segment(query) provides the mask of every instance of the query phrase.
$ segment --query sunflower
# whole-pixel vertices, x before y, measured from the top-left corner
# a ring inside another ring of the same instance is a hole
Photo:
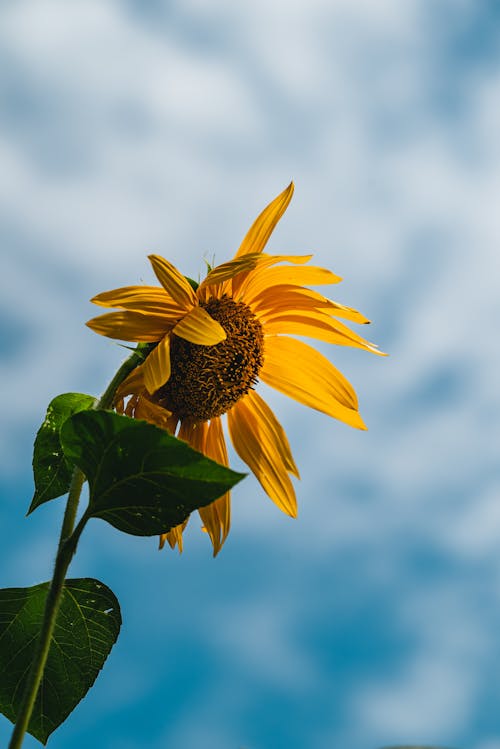
[[[263,252],[268,239],[292,198],[293,182],[256,218],[233,259],[212,269],[198,286],[184,277],[169,261],[157,255],[148,256],[160,286],[130,286],[98,294],[91,301],[97,305],[120,309],[92,319],[86,324],[95,332],[114,339],[152,344],[150,352],[119,388],[115,405],[118,412],[151,422],[169,431],[215,461],[227,466],[228,460],[221,418],[225,413],[229,435],[237,455],[247,464],[273,502],[290,517],[297,514],[296,498],[290,475],[300,478],[285,432],[268,405],[254,389],[259,380],[298,401],[357,428],[366,429],[359,414],[356,394],[346,379],[323,355],[302,341],[288,336],[310,337],[333,344],[359,347],[378,354],[377,348],[352,331],[341,320],[369,323],[358,311],[332,301],[304,285],[334,284],[342,280],[327,269],[306,265],[312,256],[271,255]],[[198,511],[211,539],[215,556],[223,545],[230,528],[230,492]],[[160,537],[160,549],[166,541],[182,550],[183,523]]]

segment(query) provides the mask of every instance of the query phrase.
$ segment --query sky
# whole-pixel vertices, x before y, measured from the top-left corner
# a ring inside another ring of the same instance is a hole
[[[22,0],[0,4],[0,377],[2,401],[0,440],[1,587],[28,586],[49,579],[64,502],[58,499],[24,518],[32,496],[31,445],[50,398],[67,391],[100,394],[125,355],[122,348],[83,326],[95,312],[88,300],[99,291],[153,280],[146,254],[160,253],[193,278],[204,277],[205,262],[229,260],[257,213],[294,178],[296,195],[268,245],[272,253],[314,254],[314,264],[330,268],[345,280],[328,292],[338,301],[361,310],[373,321],[368,334],[390,357],[376,357],[360,350],[318,346],[355,386],[368,432],[359,432],[259,385],[287,432],[302,478],[296,485],[300,513],[294,521],[279,512],[251,475],[233,492],[233,525],[227,544],[215,560],[197,519],[190,523],[183,554],[157,550],[156,540],[127,537],[97,519],[89,523],[71,568],[71,577],[98,577],[119,596],[124,624],[118,641],[92,691],[50,740],[49,747],[257,749],[376,749],[389,744],[437,744],[456,749],[500,749],[500,499],[498,349],[500,215],[495,204],[500,188],[500,8],[494,0],[247,0],[240,1]],[[0,716],[0,743],[6,744],[12,725]],[[26,749],[40,745],[29,736]]]

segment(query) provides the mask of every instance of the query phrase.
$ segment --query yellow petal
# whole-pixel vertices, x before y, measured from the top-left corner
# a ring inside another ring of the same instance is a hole
[[[302,255],[273,255],[266,253],[262,253],[258,266],[260,268],[266,268],[282,262],[288,262],[301,265],[305,264],[311,260],[313,256],[312,254]]]
[[[220,323],[215,320],[201,307],[195,306],[191,311],[187,313],[179,323],[173,328],[172,332],[176,335],[196,344],[209,346],[217,344],[226,339],[226,333]]]
[[[125,415],[131,418],[134,418],[136,408],[140,398],[138,395],[133,395],[129,400],[126,407],[124,411],[117,408],[117,411],[122,414],[125,413]]]
[[[208,422],[194,423],[188,420],[182,421],[178,437],[189,443],[192,448],[204,454],[222,464],[227,465],[227,457],[220,419],[215,419],[209,426]],[[215,557],[220,550],[229,532],[230,518],[230,495],[228,491],[223,496],[206,506],[197,509],[204,525],[204,529],[208,533],[212,543]]]
[[[277,286],[262,292],[252,300],[245,301],[248,305],[260,318],[265,319],[269,316],[284,312],[291,312],[297,309],[311,310],[331,308],[332,304],[327,298],[309,289],[299,287],[285,286]]]
[[[270,336],[265,339],[265,357],[264,364],[259,376],[264,382],[307,406],[314,408],[357,428],[366,429],[357,409],[357,397],[352,387],[339,371],[324,357],[310,346],[294,339],[276,336]]]
[[[173,550],[177,544],[180,554],[183,550],[183,533],[189,520],[189,515],[183,522],[183,523],[176,526],[166,533],[161,535],[159,541],[159,547],[161,550],[167,541]],[[188,442],[193,426],[190,422],[182,422],[181,425],[178,436],[179,439],[183,439]]]
[[[266,420],[261,418],[261,413],[255,410],[251,401],[244,397],[228,412],[228,424],[230,437],[236,451],[241,458],[250,468],[268,495],[282,511],[293,517],[297,515],[297,505],[294,489],[281,455],[280,451],[273,440],[273,435]]]
[[[216,417],[210,420],[206,441],[206,455],[222,465],[228,466],[228,457],[225,440],[220,417]]]
[[[162,287],[144,286],[129,286],[102,293],[97,295],[91,299],[92,303],[105,307],[115,307],[152,314],[161,315],[167,315],[173,318],[181,316],[185,313],[185,309],[179,306],[169,294]]]
[[[330,300],[328,306],[329,312],[332,316],[339,317],[361,324],[370,324],[371,320],[355,309]]]
[[[133,394],[138,394],[144,391],[143,367],[142,363],[132,371],[118,387],[115,395],[115,399],[122,399]]]
[[[221,299],[224,294],[232,296],[231,280],[227,281],[224,281],[218,284],[212,284],[208,286],[200,285],[196,292],[199,303],[206,302],[212,299]]]
[[[221,549],[229,533],[231,520],[231,507],[230,492],[228,491],[206,508],[200,508],[199,513],[212,541],[215,557]],[[221,465],[228,466],[228,457],[220,417],[210,420],[207,432],[204,453]]]
[[[246,235],[235,256],[237,258],[249,253],[260,253],[264,248],[272,232],[285,211],[292,197],[294,188],[293,181],[289,186],[268,205],[261,213],[254,222]]]
[[[138,398],[132,414],[134,418],[147,421],[171,433],[170,425],[172,418],[171,412],[153,403],[152,403],[147,397],[143,396]]]
[[[170,360],[170,335],[165,335],[154,349],[150,352],[145,361],[143,367],[144,384],[151,395],[169,380],[171,371]]]
[[[241,290],[246,284],[248,280],[253,278],[257,268],[265,269],[275,264],[286,261],[298,264],[306,263],[311,259],[312,255],[299,256],[295,255],[271,255],[264,253],[249,253],[219,266],[211,271],[197,289],[197,295],[200,300],[207,301],[210,297],[221,298],[224,293],[234,296],[241,296]]]
[[[245,289],[248,282],[252,280],[257,272],[259,273],[272,266],[282,262],[288,262],[301,265],[307,263],[313,256],[312,254],[297,256],[299,255],[272,255],[265,253],[261,253],[255,269],[240,273],[232,279],[232,292],[234,297],[243,298],[245,295]]]
[[[240,293],[243,293],[245,298],[250,300],[263,291],[274,286],[286,285],[295,286],[321,285],[328,284],[339,283],[342,279],[328,270],[319,267],[311,266],[302,267],[286,266],[270,267],[262,269],[257,268],[254,273],[250,274],[247,283],[240,289]]]
[[[173,528],[168,532],[164,534],[160,535],[159,542],[159,549],[161,550],[164,546],[167,541],[173,550],[177,544],[179,553],[182,553],[183,549],[183,532],[186,526],[189,518],[181,524]]]
[[[184,419],[180,424],[179,431],[177,435],[178,439],[181,439],[191,445],[192,443],[192,435],[195,424],[187,419]]]
[[[231,279],[238,274],[255,268],[262,256],[256,253],[247,254],[237,259],[231,260],[216,267],[208,273],[206,277],[200,285],[199,289],[209,285],[218,284]]]
[[[335,317],[342,317],[358,323],[365,324],[370,322],[366,317],[354,309],[346,307],[330,300],[314,290],[295,286],[283,285],[264,290],[253,299],[246,302],[260,318],[264,319],[279,313],[292,312],[298,309],[307,310],[319,309]]]
[[[269,439],[271,443],[279,453],[282,461],[287,471],[291,472],[295,477],[300,478],[299,472],[292,455],[290,447],[285,431],[268,405],[255,390],[250,390],[245,397],[246,403],[251,407],[265,429],[263,432]]]
[[[217,506],[222,500],[219,499],[204,507],[199,508],[198,512],[202,522],[202,529],[209,535],[213,548],[213,557],[217,556],[222,547],[224,540],[221,535],[221,523],[219,517]],[[227,505],[227,500],[225,502]]]
[[[149,255],[149,260],[158,279],[164,288],[174,300],[178,304],[186,311],[196,304],[196,296],[190,284],[171,263],[162,257],[157,255]]]
[[[114,339],[135,342],[154,342],[160,340],[171,325],[168,319],[163,317],[124,310],[117,312],[108,313],[89,320],[86,325],[95,332]]]
[[[333,320],[321,310],[297,310],[293,312],[287,312],[268,316],[264,325],[264,334],[269,335],[295,335],[315,338],[333,344],[362,348],[376,354],[383,355],[374,344],[370,343],[336,320]]]
[[[206,433],[208,428],[208,422],[202,422],[196,423],[186,420],[182,422],[180,435],[178,436],[189,443],[191,447],[201,453],[205,454]]]

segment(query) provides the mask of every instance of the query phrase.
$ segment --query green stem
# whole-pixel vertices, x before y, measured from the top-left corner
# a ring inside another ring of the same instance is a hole
[[[67,570],[75,552],[79,537],[88,518],[84,517],[75,531],[67,541],[60,546],[56,559],[53,576],[46,599],[44,614],[36,648],[17,722],[14,728],[9,745],[9,749],[19,749],[22,745],[28,726],[48,656],[55,624],[60,605]]]
[[[131,355],[126,359],[118,370],[105,391],[95,406],[96,409],[102,409],[106,410],[112,408],[115,394],[118,387],[135,368],[144,361],[146,355],[153,346],[150,344],[143,344],[139,343]]]
[[[72,534],[74,526],[81,493],[85,480],[85,476],[81,470],[75,467],[71,480],[69,493],[60,534],[59,545],[59,550],[64,543]]]
[[[62,525],[52,578],[46,600],[41,627],[34,656],[28,676],[17,720],[11,738],[8,749],[20,749],[27,730],[50,649],[51,641],[60,605],[67,571],[76,550],[79,539],[89,517],[86,510],[75,529],[75,523],[81,492],[85,479],[83,472],[75,466],[72,478]],[[104,393],[94,406],[95,409],[108,409],[112,407],[117,388],[126,377],[143,359],[143,346],[139,345],[136,350],[122,365],[118,370]]]

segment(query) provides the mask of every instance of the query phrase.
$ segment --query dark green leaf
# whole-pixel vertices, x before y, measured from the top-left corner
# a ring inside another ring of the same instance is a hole
[[[28,728],[29,733],[45,744],[49,736],[69,715],[93,684],[119,634],[121,617],[118,601],[110,589],[97,580],[88,578],[66,581],[45,670]],[[0,711],[14,723],[17,717],[23,695],[25,682],[34,654],[49,583],[45,583],[29,588],[0,589]]]
[[[60,429],[63,423],[74,413],[91,408],[95,401],[92,396],[76,393],[67,393],[58,396],[52,400],[48,407],[45,419],[40,428],[35,439],[33,459],[33,467],[35,486],[35,493],[27,514],[46,502],[68,492],[73,466],[63,453],[60,441]]]
[[[241,480],[244,476],[218,464],[192,449],[184,442],[170,435],[164,430],[144,421],[139,421],[107,411],[88,411],[76,414],[66,421],[61,431],[61,438],[65,454],[80,467],[89,481],[90,499],[90,516],[102,518],[120,530],[135,535],[156,535],[167,531],[185,520],[192,511],[210,503]]]

